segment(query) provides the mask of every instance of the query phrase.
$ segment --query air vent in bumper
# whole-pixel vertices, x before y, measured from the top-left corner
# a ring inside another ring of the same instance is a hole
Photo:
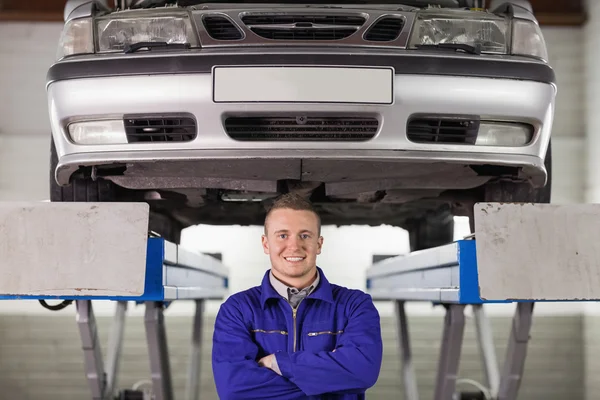
[[[383,17],[373,24],[364,35],[364,39],[370,41],[383,42],[387,42],[395,40],[399,37],[404,25],[404,20],[399,17]]]
[[[333,117],[309,116],[284,116],[270,117],[227,117],[224,122],[226,133],[234,139],[241,141],[367,141],[376,135],[379,125],[379,120],[374,117],[349,117],[345,116]]]
[[[207,32],[213,39],[218,40],[230,41],[233,40],[238,40],[242,39],[242,33],[234,23],[226,17],[218,15],[207,15],[203,17],[203,23]]]
[[[458,117],[450,117],[421,116],[411,118],[407,125],[407,136],[410,141],[418,143],[457,144],[475,144],[479,128],[479,118],[472,116]]]
[[[165,115],[161,116],[125,116],[124,120],[124,124],[127,137],[129,143],[152,142],[188,142],[194,140],[197,134],[197,128],[195,119],[189,116],[181,115]]]
[[[320,15],[264,14],[256,15],[250,14],[242,17],[243,23],[253,32],[259,36],[272,40],[305,40],[309,41],[318,40],[338,40],[346,38],[355,33],[366,21],[363,16],[349,15]]]

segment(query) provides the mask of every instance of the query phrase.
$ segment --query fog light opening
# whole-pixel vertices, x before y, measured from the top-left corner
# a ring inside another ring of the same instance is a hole
[[[123,120],[101,120],[97,121],[93,121],[77,122],[69,124],[68,129],[69,135],[72,141],[77,144],[88,145],[127,144],[128,142]]]
[[[527,146],[533,139],[534,130],[531,125],[519,123],[496,122],[490,121],[481,121],[475,145],[482,146],[493,146],[516,147]]]

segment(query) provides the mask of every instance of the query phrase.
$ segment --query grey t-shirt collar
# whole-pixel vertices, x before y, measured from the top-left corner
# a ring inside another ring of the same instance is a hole
[[[300,302],[300,301],[306,297],[315,290],[318,285],[320,280],[320,275],[317,269],[317,276],[315,280],[312,284],[305,288],[300,289],[296,288],[289,287],[275,277],[271,271],[269,276],[270,282],[272,286],[277,292],[280,295],[285,299],[295,308]]]

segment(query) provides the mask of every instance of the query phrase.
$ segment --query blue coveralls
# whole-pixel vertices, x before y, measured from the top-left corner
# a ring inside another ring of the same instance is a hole
[[[287,400],[292,399],[327,399],[354,400],[365,399],[365,391],[376,383],[382,362],[382,346],[380,318],[370,296],[358,290],[353,290],[329,283],[319,267],[320,282],[317,288],[301,302],[295,313],[287,301],[278,294],[269,282],[269,271],[265,274],[261,285],[233,295],[222,304],[216,319],[213,340],[212,361],[214,378],[220,400],[269,399]],[[263,357],[275,353],[282,376],[267,368],[259,366],[256,362]]]

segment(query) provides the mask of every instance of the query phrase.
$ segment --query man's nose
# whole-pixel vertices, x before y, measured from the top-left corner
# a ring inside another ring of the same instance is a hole
[[[300,238],[292,236],[289,241],[288,244],[289,247],[293,249],[298,249],[302,246]]]

